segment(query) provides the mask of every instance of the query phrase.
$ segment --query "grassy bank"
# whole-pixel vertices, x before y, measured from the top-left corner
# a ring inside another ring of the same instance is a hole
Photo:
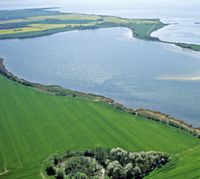
[[[178,43],[176,43],[174,44],[180,47],[185,48],[196,51],[200,51],[200,45],[194,44]]]
[[[189,149],[189,150],[182,153],[181,154],[174,157],[173,161],[168,164],[161,169],[159,169],[154,172],[149,176],[147,178],[149,179],[170,178],[182,179],[187,178],[185,179],[196,178],[200,178],[200,171],[199,173],[200,165],[200,146],[197,146],[197,147]]]
[[[162,151],[172,154],[177,154],[187,150],[192,147],[199,145],[199,140],[186,132],[160,123],[155,122],[117,110],[107,103],[89,100],[76,97],[62,97],[40,92],[34,88],[25,86],[7,79],[4,77],[0,76],[0,98],[1,96],[0,107],[1,111],[0,116],[0,138],[1,144],[0,149],[0,172],[9,171],[5,174],[0,176],[0,178],[41,178],[40,172],[42,161],[46,159],[50,154],[63,152],[67,150],[79,150],[101,146],[110,148],[119,146],[131,151],[147,151],[151,150]]]

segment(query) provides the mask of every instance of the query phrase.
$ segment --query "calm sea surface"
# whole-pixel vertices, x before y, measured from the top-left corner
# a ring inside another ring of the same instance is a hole
[[[70,89],[101,94],[112,98],[128,106],[136,108],[142,107],[161,111],[182,119],[196,126],[200,126],[200,91],[200,82],[173,81],[159,80],[159,78],[164,76],[191,75],[196,75],[200,74],[200,54],[186,51],[172,45],[133,39],[130,30],[123,28],[112,28],[106,29],[66,32],[37,38],[18,40],[4,40],[0,41],[0,53],[5,59],[5,64],[8,69],[16,75],[25,79],[46,84],[57,84]]]
[[[0,56],[4,57],[6,66],[9,70],[18,76],[29,80],[46,84],[57,84],[70,89],[101,94],[112,98],[119,102],[131,107],[137,108],[141,107],[161,111],[182,119],[196,126],[200,126],[200,81],[179,81],[161,80],[162,77],[175,76],[200,76],[200,53],[183,50],[175,46],[154,42],[132,39],[130,30],[123,28],[113,28],[111,29],[105,29],[81,31],[66,32],[38,38],[18,40],[4,40],[0,41]],[[66,0],[28,0],[24,1],[18,0],[0,0],[0,9],[14,9],[44,7],[60,7],[59,10],[66,12],[89,13],[115,15],[124,17],[137,18],[160,18],[164,22],[172,24],[152,34],[153,36],[157,36],[163,40],[183,42],[200,44],[200,25],[194,23],[200,21],[200,1],[194,0],[180,0],[175,2],[166,0],[138,0],[132,1],[128,0],[120,1],[115,0],[106,1],[76,0],[66,3]]]

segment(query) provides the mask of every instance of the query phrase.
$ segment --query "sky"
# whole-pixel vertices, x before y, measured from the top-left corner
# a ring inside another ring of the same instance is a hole
[[[96,5],[100,4],[109,5],[113,4],[114,5],[133,5],[137,7],[152,7],[150,6],[159,7],[165,7],[163,6],[171,7],[175,6],[179,4],[183,5],[184,4],[188,4],[186,5],[191,6],[200,5],[200,1],[198,0],[153,0],[0,0],[0,7],[13,6],[32,6],[30,5],[37,6],[37,5],[44,6],[54,6],[59,5],[57,6],[63,5],[67,6],[76,5],[87,5],[85,4],[93,5],[91,4]]]
[[[200,18],[200,0],[0,0],[0,10],[7,9],[24,9],[28,8],[49,7],[62,7],[58,10],[65,12],[89,13],[90,13],[121,16],[125,17],[134,18],[159,18],[163,19],[176,18],[196,18],[194,19]]]

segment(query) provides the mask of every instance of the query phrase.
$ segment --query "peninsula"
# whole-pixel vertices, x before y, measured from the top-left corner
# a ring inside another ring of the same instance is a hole
[[[172,42],[162,41],[158,38],[151,36],[151,33],[167,25],[163,23],[158,19],[131,19],[113,16],[98,15],[90,14],[64,13],[43,8],[37,9],[11,10],[0,11],[0,39],[28,38],[41,36],[48,35],[60,32],[76,30],[81,30],[102,28],[119,27],[125,27],[131,29],[133,37],[140,39],[148,40],[157,41],[174,44],[180,47],[190,49],[196,51],[200,51],[200,45],[180,43],[176,43]]]

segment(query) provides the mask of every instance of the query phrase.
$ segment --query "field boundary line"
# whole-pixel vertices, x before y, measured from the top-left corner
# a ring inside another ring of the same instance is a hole
[[[151,32],[157,24],[157,23],[153,25],[146,34],[147,36],[150,35]]]
[[[9,172],[11,170],[7,170],[5,167],[5,171],[0,173],[0,176],[5,174]]]

